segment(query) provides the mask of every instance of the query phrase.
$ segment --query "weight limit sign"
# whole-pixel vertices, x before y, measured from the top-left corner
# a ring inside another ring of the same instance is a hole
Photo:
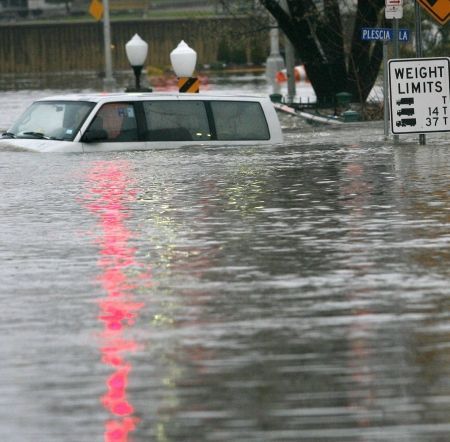
[[[439,58],[403,59],[391,59],[388,64],[389,79],[391,130],[393,134],[439,132],[450,131],[450,89],[449,82],[450,58],[443,57]]]

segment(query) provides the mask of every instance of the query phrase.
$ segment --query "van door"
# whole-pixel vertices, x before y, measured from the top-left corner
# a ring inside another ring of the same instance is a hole
[[[173,100],[152,100],[144,101],[143,105],[146,127],[145,138],[152,146],[177,147],[184,145],[201,144],[212,140],[212,135],[204,102],[200,100],[189,100],[183,101]]]
[[[129,150],[143,150],[147,148],[146,143],[142,138],[138,129],[136,114],[136,105],[132,102],[113,102],[106,103],[101,107],[81,138],[84,152],[118,151]]]

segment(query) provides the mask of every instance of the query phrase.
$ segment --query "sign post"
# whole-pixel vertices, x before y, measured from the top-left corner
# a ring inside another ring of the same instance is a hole
[[[389,135],[389,110],[388,87],[388,43],[393,40],[395,40],[398,49],[398,42],[400,41],[404,42],[409,40],[409,29],[398,29],[398,21],[396,19],[397,25],[394,29],[390,28],[361,28],[361,39],[364,41],[377,41],[375,40],[383,41],[383,88],[384,128],[384,133],[386,139]],[[393,140],[397,141],[396,135]]]
[[[403,16],[403,0],[385,0],[385,18],[394,20],[392,26],[395,35],[399,35],[399,21]],[[399,58],[399,40],[397,37],[394,41],[394,51],[393,58],[395,59]],[[397,143],[399,139],[399,135],[393,135],[394,143]],[[388,106],[388,99],[386,98],[384,103],[385,107]],[[385,66],[385,74],[387,78],[386,61]],[[385,126],[389,126],[386,120],[385,121]],[[387,91],[387,86],[384,90]]]
[[[105,61],[105,70],[104,87],[106,91],[112,91],[115,84],[115,81],[113,75],[112,61],[111,46],[111,28],[110,21],[109,4],[109,0],[103,0],[103,33],[104,39]]]
[[[389,136],[389,110],[388,87],[388,73],[387,75],[388,70],[387,65],[388,67],[388,55],[387,42],[383,42],[383,104],[384,126],[384,135],[386,140]]]
[[[421,19],[421,11],[419,5],[418,0],[414,0],[415,12],[415,30],[416,52],[416,57],[421,58],[422,56],[422,42]],[[424,145],[426,144],[426,137],[423,133],[419,135],[419,144]]]
[[[392,134],[418,133],[425,137],[424,133],[450,131],[450,58],[446,57],[435,58],[393,59],[388,61],[391,128]],[[419,144],[426,144],[422,140]]]

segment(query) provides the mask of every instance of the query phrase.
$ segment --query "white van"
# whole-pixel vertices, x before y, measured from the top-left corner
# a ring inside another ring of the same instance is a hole
[[[174,93],[129,93],[107,94],[77,94],[44,98],[34,102],[0,139],[0,148],[11,148],[42,152],[88,152],[138,150],[147,150],[157,148],[175,148],[194,145],[217,145],[276,144],[282,142],[282,134],[279,121],[273,105],[268,97],[254,96],[229,96],[202,94]]]

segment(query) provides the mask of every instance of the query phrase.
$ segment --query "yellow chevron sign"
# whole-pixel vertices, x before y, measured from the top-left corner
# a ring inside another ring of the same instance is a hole
[[[92,0],[89,7],[89,12],[97,21],[101,20],[102,16],[103,16],[104,8],[102,2],[98,0]]]
[[[443,26],[450,18],[450,0],[418,0],[419,4],[430,14]]]
[[[195,77],[180,77],[178,80],[178,84],[179,92],[186,93],[198,93],[200,88],[200,81]]]

